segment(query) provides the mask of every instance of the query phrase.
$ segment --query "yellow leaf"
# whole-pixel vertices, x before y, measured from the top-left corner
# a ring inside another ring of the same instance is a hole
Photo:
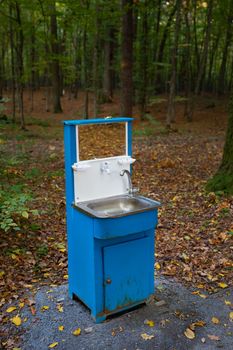
[[[61,324],[58,328],[59,331],[63,331],[64,330],[64,326],[62,325]]]
[[[58,344],[58,342],[55,342],[51,344],[47,347],[51,348],[55,348]]]
[[[155,337],[153,336],[155,335],[150,335],[146,333],[142,333],[141,335],[142,339],[146,340],[150,340]]]
[[[205,299],[206,297],[207,299],[207,295],[203,294],[198,294],[200,297]]]
[[[11,350],[21,350],[21,348],[20,348],[16,347],[18,348],[15,347]]]
[[[25,302],[19,302],[19,308],[23,308],[25,304],[23,303]]]
[[[0,271],[0,278],[2,278],[4,276],[5,272],[4,271]]]
[[[159,263],[157,262],[155,263],[155,267],[157,270],[161,269],[161,267]]]
[[[41,307],[41,311],[44,312],[44,311],[50,309],[48,308],[50,307],[45,305]]]
[[[13,323],[17,326],[20,326],[22,322],[20,317],[18,315],[16,316],[11,319],[12,323]]]
[[[11,313],[12,312],[17,309],[16,308],[15,306],[13,306],[9,307],[6,311],[7,313]]]
[[[231,301],[225,300],[225,302],[224,300],[225,304],[230,306],[231,305]]]
[[[233,319],[233,312],[230,312],[229,315],[229,317],[232,321]]]
[[[205,326],[206,322],[201,320],[197,321],[192,324],[194,327],[201,327]]]
[[[63,306],[61,304],[57,304],[57,309],[59,312],[63,312]]]
[[[219,285],[218,286],[224,289],[225,288],[229,287],[228,286],[226,283],[222,282],[221,282],[217,284]]]
[[[218,318],[214,317],[212,317],[211,321],[213,322],[211,323],[217,324],[221,323],[220,322]]]
[[[81,334],[81,328],[78,328],[72,332],[73,335],[78,336]]]
[[[154,327],[155,324],[154,321],[150,320],[145,320],[144,323],[145,324],[149,326],[150,327]]]
[[[186,328],[185,332],[184,333],[185,336],[189,339],[194,339],[195,337],[195,335],[194,330],[193,332],[190,328]]]
[[[67,274],[62,277],[67,280],[68,279],[68,275]]]

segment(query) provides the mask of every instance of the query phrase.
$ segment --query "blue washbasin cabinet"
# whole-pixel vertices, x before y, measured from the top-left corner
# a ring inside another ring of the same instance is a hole
[[[157,222],[157,209],[115,218],[103,218],[93,217],[82,212],[74,205],[74,185],[72,165],[77,159],[76,136],[75,126],[81,124],[123,122],[127,123],[128,139],[128,153],[131,154],[131,118],[115,118],[109,121],[104,119],[68,121],[64,121],[65,147],[66,189],[68,256],[69,294],[71,298],[77,297],[91,310],[91,314],[96,322],[104,321],[107,316],[133,307],[146,301],[154,292],[154,245],[155,229]]]

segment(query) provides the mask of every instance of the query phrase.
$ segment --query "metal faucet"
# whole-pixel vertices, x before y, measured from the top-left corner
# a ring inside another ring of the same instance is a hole
[[[124,176],[126,174],[128,178],[128,183],[129,189],[128,187],[128,192],[130,195],[134,195],[135,193],[139,191],[139,189],[135,188],[133,188],[131,177],[131,176],[130,172],[126,169],[124,169],[120,172],[120,176]]]

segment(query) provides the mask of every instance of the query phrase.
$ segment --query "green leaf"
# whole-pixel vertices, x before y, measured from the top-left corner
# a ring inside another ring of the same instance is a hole
[[[22,217],[23,217],[27,219],[28,219],[29,215],[27,211],[24,211],[21,213]]]

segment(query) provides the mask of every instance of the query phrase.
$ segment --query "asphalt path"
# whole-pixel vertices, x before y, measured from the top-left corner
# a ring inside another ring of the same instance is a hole
[[[233,309],[233,288],[223,289],[216,293],[204,298],[197,294],[193,294],[194,290],[190,290],[173,280],[156,277],[155,297],[150,300],[148,304],[126,313],[111,318],[101,324],[97,324],[92,320],[89,310],[79,302],[70,300],[68,296],[68,286],[64,285],[56,287],[42,287],[34,297],[36,312],[33,316],[29,307],[24,307],[19,314],[24,321],[21,326],[17,328],[21,338],[20,350],[45,350],[50,347],[59,350],[142,350],[147,349],[170,350],[184,350],[191,349],[196,350],[233,349],[233,320],[229,317]],[[9,333],[13,334],[15,325],[10,325]],[[72,333],[79,328],[79,336]],[[193,333],[185,330],[188,328],[193,329]]]

